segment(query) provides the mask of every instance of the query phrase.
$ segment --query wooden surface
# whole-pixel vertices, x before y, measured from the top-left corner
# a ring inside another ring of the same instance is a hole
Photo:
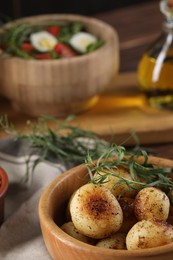
[[[113,141],[119,144],[123,142],[127,145],[136,143],[131,136],[131,132],[136,132],[141,144],[150,144],[163,143],[173,141],[173,114],[171,111],[155,109],[150,107],[145,99],[141,94],[138,88],[137,78],[135,73],[124,73],[116,77],[106,92],[100,96],[98,103],[91,109],[87,111],[77,115],[76,119],[73,123],[78,125],[84,129],[93,131],[105,139]],[[0,105],[1,113],[9,115],[9,120],[14,123],[16,128],[20,130],[24,130],[26,126],[26,120],[32,118],[16,112],[10,108],[10,104],[3,99]],[[1,130],[0,135],[4,137],[4,133]]]
[[[124,142],[127,145],[136,143],[132,137],[131,139],[131,133],[136,132],[141,144],[150,144],[163,143],[173,141],[173,111],[163,110],[150,107],[145,97],[140,92],[138,88],[137,77],[135,73],[125,73],[118,76],[111,85],[110,91],[108,91],[104,94],[100,96],[99,102],[89,111],[78,116],[78,121],[80,126],[85,129],[93,131],[105,139],[112,140],[119,144]]]

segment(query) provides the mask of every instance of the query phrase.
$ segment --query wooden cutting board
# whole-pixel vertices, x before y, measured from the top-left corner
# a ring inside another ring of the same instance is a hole
[[[131,133],[136,132],[141,144],[151,144],[168,142],[173,141],[173,111],[163,110],[150,107],[145,97],[140,92],[138,87],[137,78],[135,73],[126,73],[128,74],[123,74],[113,81],[108,91],[101,96],[97,105],[85,114],[79,116],[78,119],[81,127],[91,130],[108,140],[112,140],[119,144],[123,143],[130,144],[134,144],[134,140]]]
[[[135,73],[124,73],[115,78],[106,92],[101,95],[97,104],[90,110],[78,115],[74,123],[85,129],[90,130],[96,133],[100,136],[106,139],[120,144],[125,142],[126,145],[130,145],[135,143],[131,133],[136,132],[141,144],[151,144],[169,142],[173,141],[173,111],[159,110],[151,107],[147,104],[146,100],[141,94],[139,90]],[[25,128],[27,119],[33,119],[31,118],[13,111],[8,101],[2,99],[0,106],[1,115],[7,114],[10,121],[14,124],[17,129],[22,130]],[[7,136],[2,130],[0,133],[0,137]]]

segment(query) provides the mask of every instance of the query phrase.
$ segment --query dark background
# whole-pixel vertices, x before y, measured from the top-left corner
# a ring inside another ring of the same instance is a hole
[[[103,12],[112,10],[113,9],[121,8],[133,5],[151,1],[152,0],[94,0],[60,0],[62,1],[56,0],[5,0],[7,1],[1,0],[0,3],[0,14],[5,20],[7,16],[12,19],[27,16],[35,15],[39,14],[58,13],[73,13],[87,15],[92,15]]]

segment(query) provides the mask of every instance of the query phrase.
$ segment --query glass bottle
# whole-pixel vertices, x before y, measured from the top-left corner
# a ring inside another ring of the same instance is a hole
[[[161,34],[151,46],[147,50],[143,55],[139,62],[138,69],[138,79],[141,91],[146,95],[149,101],[150,105],[161,108],[164,108],[173,110],[173,3],[171,4],[169,0],[161,0],[160,3],[160,10],[164,16],[163,29]]]

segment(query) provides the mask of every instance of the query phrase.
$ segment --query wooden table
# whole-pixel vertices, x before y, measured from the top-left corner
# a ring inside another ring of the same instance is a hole
[[[136,75],[136,70],[139,59],[141,55],[150,42],[152,42],[161,31],[162,16],[159,11],[158,1],[152,1],[149,3],[143,4],[128,8],[125,8],[95,15],[94,16],[107,22],[117,29],[120,40],[120,55],[121,59],[120,74],[118,77],[110,87],[111,91],[115,91],[116,97],[125,98],[140,96],[138,89]],[[171,122],[173,122],[173,112],[161,112],[162,116],[162,127],[158,130],[158,122],[155,128],[154,117],[154,113],[152,109],[152,120],[151,118],[151,114],[143,114],[147,121],[150,116],[150,123],[146,127],[145,132],[142,136],[142,131],[139,133],[143,139],[143,144],[154,150],[158,155],[173,159],[173,127]],[[117,122],[117,125],[121,126],[117,136],[117,141],[121,142],[126,136],[127,132],[124,131],[123,127],[127,129],[126,112],[133,107],[131,115],[129,114],[128,119],[132,116],[136,114],[136,107],[132,106],[123,108],[121,105],[116,111],[114,116],[112,107],[106,110],[107,114],[105,113],[103,118],[108,119],[112,113],[115,128]],[[7,114],[10,121],[14,124],[17,129],[23,130],[25,126],[26,121],[33,118],[23,115],[12,110],[10,103],[2,98],[0,104],[1,115]],[[103,115],[101,111],[102,103],[100,103],[92,110],[87,113],[79,115],[79,121],[84,127],[88,126],[90,122],[85,119],[92,118],[94,123],[97,115],[101,120]],[[103,101],[108,103],[110,98],[106,92],[106,99],[104,93],[101,97],[101,102]],[[120,111],[119,116],[122,115],[126,117],[122,120],[116,121],[117,111]],[[164,115],[167,120],[168,129],[163,128],[164,124]],[[2,130],[0,133],[0,137],[7,136]],[[139,124],[140,126],[140,120],[141,116],[139,112]],[[95,128],[91,126],[91,130],[95,130]],[[98,121],[103,123],[103,120]],[[159,117],[158,113],[156,117]]]

